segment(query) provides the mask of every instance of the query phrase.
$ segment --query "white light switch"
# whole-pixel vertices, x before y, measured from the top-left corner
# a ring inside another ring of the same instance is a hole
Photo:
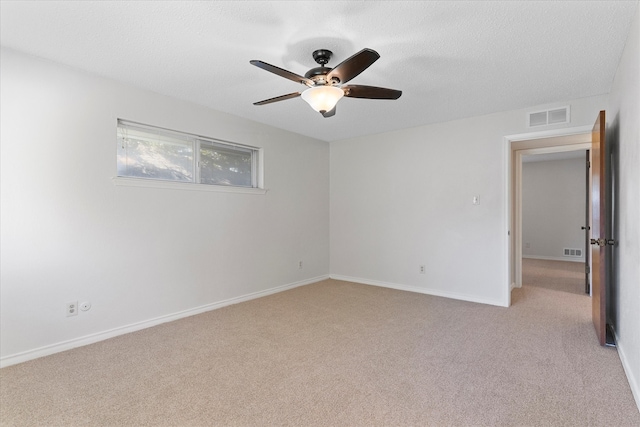
[[[473,205],[478,205],[480,204],[480,200],[479,196],[473,196],[473,197],[472,201]]]

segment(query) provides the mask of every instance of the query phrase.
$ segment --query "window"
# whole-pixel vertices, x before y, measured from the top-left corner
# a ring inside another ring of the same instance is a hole
[[[121,177],[127,177],[223,186],[257,188],[258,149],[207,138],[118,120],[117,175]]]

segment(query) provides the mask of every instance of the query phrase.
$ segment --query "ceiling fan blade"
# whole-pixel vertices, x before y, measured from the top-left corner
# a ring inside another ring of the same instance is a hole
[[[378,87],[359,85],[348,85],[342,87],[344,92],[344,96],[356,98],[377,99],[386,99],[393,100],[397,99],[402,95],[402,91],[391,89]]]
[[[294,92],[296,93],[292,93],[272,98],[257,102],[256,102],[252,105],[263,105],[276,102],[294,98],[299,96],[302,94],[299,92]]]
[[[380,58],[380,55],[375,51],[371,49],[365,48],[339,64],[328,73],[327,78],[329,80],[334,77],[338,78],[341,83],[345,83],[354,78]]]
[[[334,116],[336,112],[336,108],[335,105],[332,109],[326,112],[321,112],[324,118],[328,118]]]
[[[308,86],[313,86],[314,82],[308,78],[304,77],[270,64],[257,60],[252,60],[249,62],[253,65],[282,77],[289,79],[298,83],[304,84]]]

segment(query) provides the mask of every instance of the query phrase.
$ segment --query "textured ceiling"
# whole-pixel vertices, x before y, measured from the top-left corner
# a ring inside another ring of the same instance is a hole
[[[638,1],[541,1],[461,2],[448,1],[400,2],[345,1],[339,2],[191,2],[149,1],[111,2],[1,1],[1,44],[8,47],[140,87],[281,128],[328,141],[536,105],[562,101],[609,92]],[[345,98],[338,103],[336,116],[325,119],[299,98],[262,106],[252,106],[253,102],[297,91],[305,87],[250,65],[249,61],[256,58],[302,75],[316,65],[311,56],[314,49],[327,48],[334,52],[333,66],[365,47],[378,51],[382,58],[349,83],[387,87],[404,91],[398,101],[368,100]]]

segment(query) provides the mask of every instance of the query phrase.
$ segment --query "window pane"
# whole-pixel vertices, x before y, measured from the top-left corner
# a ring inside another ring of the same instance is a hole
[[[117,169],[118,176],[136,177],[188,182],[193,182],[193,143],[188,140],[182,140],[173,136],[150,133],[142,129],[126,126],[119,126],[118,133]]]
[[[224,148],[214,145],[201,142],[200,155],[200,182],[204,184],[226,185],[252,187],[252,151],[248,150],[236,149],[229,147]]]

